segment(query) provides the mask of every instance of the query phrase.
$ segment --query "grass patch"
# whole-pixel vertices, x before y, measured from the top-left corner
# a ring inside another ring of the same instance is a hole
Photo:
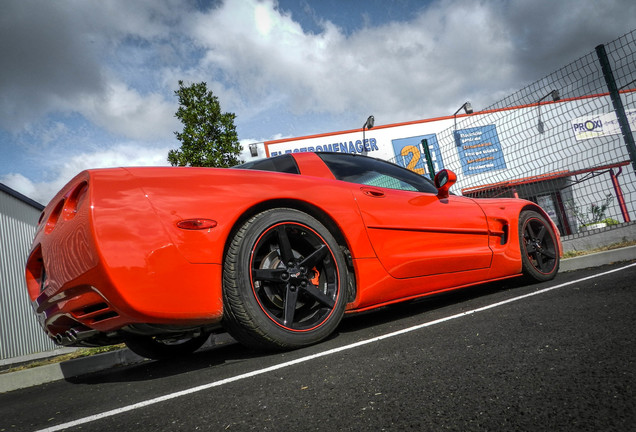
[[[58,363],[70,360],[94,355],[112,351],[116,351],[125,348],[125,344],[121,344],[98,347],[81,348],[73,352],[30,362],[6,370],[0,371],[1,374],[19,371],[33,368],[45,365]]]
[[[614,243],[609,245],[589,250],[581,251],[569,251],[564,253],[563,256],[564,259],[576,257],[596,253],[611,250],[632,246],[636,245],[636,241],[632,240],[633,241],[625,241]]]

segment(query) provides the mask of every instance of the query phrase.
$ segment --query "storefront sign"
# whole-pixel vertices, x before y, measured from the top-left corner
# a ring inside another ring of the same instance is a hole
[[[323,144],[308,145],[303,143],[300,144],[296,141],[285,142],[281,144],[270,144],[270,156],[275,156],[286,153],[311,152],[333,152],[365,154],[371,152],[378,151],[378,146],[375,138],[364,139],[364,144],[361,139],[337,142],[326,142]]]
[[[434,169],[436,173],[444,168],[441,152],[435,134],[424,135],[398,139],[393,139],[392,143],[396,158],[395,159],[396,163],[421,175],[428,174],[427,166],[421,140],[426,139],[428,144]]]
[[[621,134],[620,126],[617,119],[616,115],[613,111],[612,113],[607,113],[576,118],[571,121],[572,129],[577,140],[582,140],[605,136]],[[632,131],[636,130],[636,110],[627,110],[626,115]]]
[[[499,140],[495,125],[489,125],[487,126],[458,130],[454,132],[457,147],[464,175],[471,175],[501,169],[506,169],[506,164]]]

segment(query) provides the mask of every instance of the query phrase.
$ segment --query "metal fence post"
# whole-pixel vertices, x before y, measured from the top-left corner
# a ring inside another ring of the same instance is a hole
[[[425,156],[429,173],[430,178],[434,181],[435,173],[433,164],[430,151],[428,144],[428,140],[427,139],[423,139],[422,138],[421,143]]]
[[[614,109],[616,113],[620,128],[629,153],[633,169],[636,171],[636,145],[633,136],[616,83],[614,77],[613,72],[604,45],[602,44],[595,48],[610,95]]]

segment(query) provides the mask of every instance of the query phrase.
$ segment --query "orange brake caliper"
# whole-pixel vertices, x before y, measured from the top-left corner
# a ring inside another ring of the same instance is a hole
[[[312,284],[317,286],[319,284],[319,280],[320,274],[318,270],[317,270],[315,266],[312,270],[313,273],[314,271],[314,276],[310,281]]]

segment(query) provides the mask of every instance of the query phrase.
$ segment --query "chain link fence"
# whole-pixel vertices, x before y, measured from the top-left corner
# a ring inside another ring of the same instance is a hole
[[[597,230],[624,226],[636,220],[636,153],[632,132],[636,124],[636,30],[612,42],[598,47],[592,52],[477,113],[454,115],[454,126],[437,134],[437,144],[443,158],[445,167],[459,173],[459,181],[453,191],[469,197],[518,197],[536,202],[546,210],[557,224],[563,236],[585,236]]]

